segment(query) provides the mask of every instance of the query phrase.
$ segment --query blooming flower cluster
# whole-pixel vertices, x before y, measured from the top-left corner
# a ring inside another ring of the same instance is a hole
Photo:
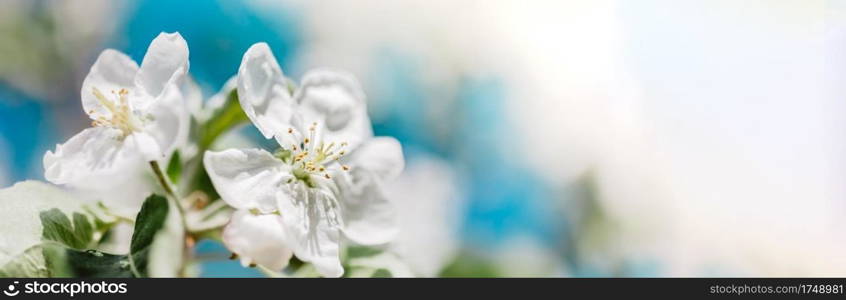
[[[185,104],[180,90],[189,68],[187,43],[178,33],[169,34],[163,33],[153,40],[140,66],[125,54],[115,50],[107,49],[100,54],[83,83],[81,95],[83,109],[92,120],[92,127],[84,130],[61,145],[57,145],[55,151],[48,151],[43,158],[46,179],[51,182],[106,195],[113,209],[120,213],[134,215],[140,207],[142,200],[157,189],[154,182],[145,176],[148,161],[164,161],[187,138],[189,121]]]
[[[396,176],[404,168],[400,144],[392,138],[373,136],[366,110],[364,96],[358,83],[347,74],[325,70],[313,71],[305,75],[300,86],[291,92],[287,81],[267,44],[260,43],[251,47],[245,54],[239,71],[237,88],[241,106],[253,123],[266,138],[275,138],[280,148],[273,153],[258,149],[233,149],[206,153],[204,161],[207,170],[222,199],[237,210],[223,233],[224,243],[239,256],[244,264],[256,263],[272,269],[280,269],[286,266],[292,254],[304,261],[311,262],[323,276],[338,277],[344,272],[339,259],[339,245],[342,236],[355,243],[369,245],[387,243],[396,233],[393,208],[380,187],[381,182]]]
[[[221,235],[224,243],[246,266],[258,265],[276,272],[285,268],[292,256],[311,264],[324,277],[340,277],[344,272],[339,256],[345,243],[368,246],[389,243],[398,232],[392,204],[383,190],[383,184],[403,171],[404,161],[400,143],[391,137],[374,137],[367,112],[365,95],[356,79],[348,73],[324,69],[307,72],[298,85],[285,76],[267,44],[259,43],[249,48],[244,55],[236,77],[226,85],[234,87],[241,110],[266,139],[275,139],[278,149],[228,149],[196,153],[220,198],[234,210]],[[128,216],[138,211],[142,199],[151,193],[163,190],[173,197],[190,194],[191,190],[175,192],[158,167],[167,163],[179,149],[196,149],[197,141],[191,141],[192,123],[207,121],[210,117],[197,112],[196,89],[188,76],[188,46],[178,33],[161,33],[151,44],[140,66],[126,55],[114,50],[106,50],[98,57],[82,86],[82,105],[93,125],[44,155],[45,178],[51,182],[99,195],[107,207]],[[225,97],[217,96],[216,103]]]

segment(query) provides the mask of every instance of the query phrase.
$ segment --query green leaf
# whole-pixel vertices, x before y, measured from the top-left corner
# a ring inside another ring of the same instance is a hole
[[[67,248],[64,259],[55,259],[52,261],[66,262],[74,276],[88,278],[94,277],[105,278],[127,278],[136,276],[131,264],[130,256],[109,254],[94,250],[80,251]],[[61,269],[54,266],[52,269]],[[50,257],[48,254],[44,257]]]
[[[199,170],[195,180],[195,184],[192,186],[191,190],[199,190],[205,192],[209,199],[219,199],[220,197],[215,188],[209,176],[204,167],[203,168],[199,168]]]
[[[504,275],[499,269],[495,263],[478,254],[467,252],[463,252],[456,257],[451,264],[447,265],[441,272],[440,277],[483,277],[487,278],[500,277]]]
[[[165,197],[158,195],[151,195],[145,201],[137,216],[133,235],[131,240],[129,261],[134,272],[139,276],[147,276],[148,254],[153,243],[157,232],[163,228],[168,214],[168,202]]]
[[[173,184],[178,184],[182,170],[182,164],[179,151],[175,151],[168,164],[166,172],[168,177]]]
[[[135,228],[130,244],[130,253],[126,255],[117,255],[90,249],[84,250],[86,244],[91,244],[91,239],[86,240],[84,236],[90,236],[93,231],[91,223],[86,216],[74,213],[73,222],[63,213],[57,210],[48,210],[41,213],[44,224],[44,230],[43,235],[46,242],[33,248],[40,249],[42,261],[37,261],[38,256],[26,256],[25,259],[15,260],[16,264],[4,269],[6,274],[16,275],[23,272],[38,271],[34,276],[57,277],[143,277],[147,276],[149,253],[157,232],[163,228],[169,210],[167,198],[157,195],[151,195],[145,201],[135,220]]]
[[[203,127],[200,138],[199,147],[201,150],[208,149],[219,136],[230,129],[235,127],[248,121],[249,119],[242,109],[239,102],[237,90],[233,89],[229,94],[222,108],[215,113],[211,118]]]
[[[42,235],[44,239],[61,243],[71,248],[80,249],[85,249],[91,246],[93,238],[94,230],[92,224],[84,214],[73,212],[73,222],[59,209],[54,208],[49,210],[41,212],[40,217],[43,228]]]
[[[84,212],[79,201],[55,186],[37,182],[24,182],[7,189],[0,190],[0,203],[4,208],[0,213],[0,226],[7,228],[16,228],[0,236],[0,276],[27,277],[136,277],[147,276],[147,267],[152,246],[157,234],[164,226],[169,210],[167,198],[157,195],[152,195],[146,199],[135,220],[135,227],[130,246],[130,255],[117,255],[89,249],[95,245],[95,237],[108,227],[98,225],[98,219]]]
[[[37,247],[41,249],[45,268],[45,275],[49,277],[131,277],[136,273],[131,264],[130,255],[117,255],[105,253],[95,250],[84,250],[92,246],[94,229],[87,216],[77,213],[73,213],[73,224],[64,213],[57,209],[51,209],[40,213],[43,226],[43,238],[45,243]]]
[[[346,253],[347,259],[353,259],[357,258],[374,256],[380,254],[385,251],[381,249],[374,247],[355,246],[347,247]]]
[[[249,119],[240,106],[237,89],[231,89],[228,93],[226,98],[222,106],[214,111],[211,117],[203,124],[199,124],[196,135],[198,142],[198,154],[188,160],[185,165],[179,190],[189,192],[199,190],[204,192],[208,195],[210,199],[217,199],[219,196],[213,186],[210,179],[203,166],[203,157],[206,150],[210,149],[220,136],[228,131],[241,125],[249,122]]]
[[[148,277],[176,277],[185,275],[183,267],[185,246],[185,232],[179,211],[175,207],[176,203],[173,201],[169,201],[170,209],[169,209],[163,226],[156,234],[147,256],[149,262],[146,268]]]
[[[378,269],[373,273],[371,277],[376,278],[389,278],[393,277],[391,272],[387,269],[381,268],[379,269]]]

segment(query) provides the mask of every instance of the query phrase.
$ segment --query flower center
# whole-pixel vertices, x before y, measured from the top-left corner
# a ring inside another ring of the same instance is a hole
[[[338,198],[339,191],[329,172],[339,169],[349,171],[351,167],[337,163],[346,153],[347,142],[335,143],[316,142],[317,123],[315,121],[308,130],[308,136],[304,136],[290,127],[288,131],[292,138],[290,146],[284,146],[273,155],[292,167],[291,174],[294,176],[287,181],[288,186],[300,196],[297,202],[310,208],[321,212],[331,226],[341,226],[342,223]]]
[[[332,161],[337,161],[347,153],[345,149],[348,144],[345,142],[338,143],[332,142],[328,144],[321,142],[315,146],[315,134],[317,123],[315,122],[310,126],[308,136],[299,138],[301,136],[290,127],[287,132],[292,135],[297,142],[291,144],[290,149],[283,148],[276,152],[275,156],[293,167],[292,173],[295,179],[301,181],[311,188],[315,188],[316,184],[312,176],[321,176],[327,179],[331,179],[329,173]],[[345,165],[340,165],[340,168],[345,171],[349,171],[349,167]]]
[[[103,107],[109,111],[109,116],[100,116],[92,122],[92,126],[99,127],[104,126],[120,130],[122,134],[120,138],[122,139],[129,135],[133,132],[141,130],[142,124],[141,120],[132,112],[129,106],[127,96],[129,92],[125,89],[121,89],[117,92],[112,89],[111,94],[115,96],[116,101],[109,100],[96,86],[93,90],[93,94]],[[89,114],[93,113],[92,110]]]

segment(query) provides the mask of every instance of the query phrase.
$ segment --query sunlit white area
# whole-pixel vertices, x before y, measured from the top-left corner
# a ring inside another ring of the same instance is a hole
[[[180,31],[191,48],[191,73],[208,98],[238,71],[242,53],[254,42],[267,41],[285,73],[297,79],[313,67],[343,68],[356,76],[364,88],[375,135],[394,137],[403,144],[404,173],[384,186],[400,216],[400,235],[386,250],[408,276],[573,276],[846,276],[846,123],[846,3],[838,1],[691,1],[650,0],[548,1],[276,1],[256,0],[243,2],[222,0],[173,3],[162,1],[119,1],[96,5],[74,1],[9,1],[0,12],[0,156],[0,182],[5,187],[25,179],[42,179],[41,155],[89,124],[79,105],[79,86],[99,51],[113,47],[140,59],[148,43],[159,31]],[[212,276],[258,276],[225,259],[198,266],[201,274]],[[236,144],[262,144],[256,132],[244,131],[228,137]],[[202,245],[210,253],[225,252],[220,245]]]

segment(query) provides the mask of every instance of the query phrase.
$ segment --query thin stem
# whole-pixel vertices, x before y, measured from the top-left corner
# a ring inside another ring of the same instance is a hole
[[[172,188],[166,178],[166,177],[162,171],[157,161],[150,161],[150,165],[160,184],[163,188],[167,194],[173,197],[177,197],[176,196]]]
[[[162,171],[157,161],[150,161],[150,165],[160,184],[165,191],[168,196],[173,200],[176,207],[178,211],[184,228],[188,230],[184,209],[178,200],[179,198],[175,193],[169,182],[167,178]]]
[[[191,249],[193,246],[193,242],[191,242],[193,238],[190,234],[186,219],[186,214],[182,206],[179,201],[179,198],[174,191],[164,173],[161,169],[157,161],[150,161],[151,167],[160,184],[165,191],[168,197],[167,198],[172,200],[177,209],[185,235],[183,251],[183,259],[182,264],[180,267],[179,276],[185,276],[187,267],[187,263],[190,259],[191,255]]]
[[[135,222],[135,220],[122,216],[108,212],[105,213],[105,214],[111,217],[115,218],[116,222],[124,222],[130,224],[134,224]]]

